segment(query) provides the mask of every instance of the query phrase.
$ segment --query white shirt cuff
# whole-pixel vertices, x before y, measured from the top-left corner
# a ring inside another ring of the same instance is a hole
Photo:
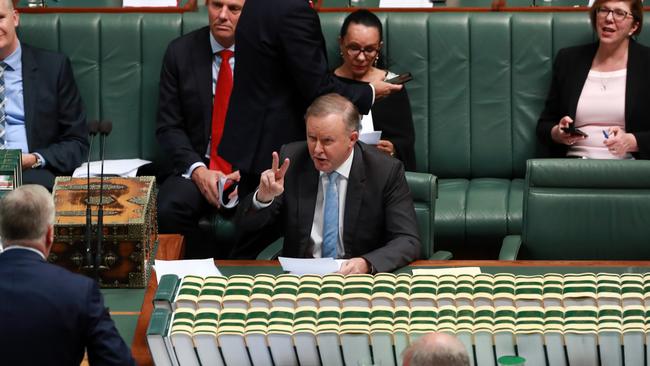
[[[256,190],[253,197],[253,207],[258,210],[265,208],[269,206],[273,203],[273,200],[267,203],[263,203],[258,200],[257,197],[258,190]]]
[[[371,84],[367,84],[371,87],[372,93],[372,101],[371,106],[374,105],[375,99],[375,89],[373,85]]]
[[[195,169],[201,166],[205,167],[207,168],[206,164],[202,162],[197,162],[193,164],[190,167],[182,176],[183,177],[187,179],[191,179],[192,174]]]

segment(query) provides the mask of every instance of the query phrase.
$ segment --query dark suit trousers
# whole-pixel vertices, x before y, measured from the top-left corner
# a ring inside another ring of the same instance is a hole
[[[214,243],[211,235],[201,230],[198,225],[199,219],[215,210],[207,201],[193,182],[180,176],[170,176],[160,187],[158,195],[158,220],[160,233],[179,233],[185,236],[186,247],[185,258],[197,258],[214,257],[225,258],[229,252],[230,248],[218,248],[218,243]]]
[[[45,187],[48,191],[52,192],[55,179],[55,175],[50,171],[46,169],[30,169],[22,171],[22,184],[37,184]]]

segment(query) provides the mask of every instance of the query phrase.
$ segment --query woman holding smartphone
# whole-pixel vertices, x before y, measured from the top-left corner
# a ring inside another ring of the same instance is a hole
[[[642,0],[596,0],[589,11],[591,23],[600,40],[596,43],[562,49],[558,52],[553,69],[553,77],[545,107],[538,121],[537,134],[541,141],[551,147],[554,156],[606,159],[650,158],[650,49],[636,42],[632,37],[640,33],[643,22]]]
[[[340,33],[339,43],[343,64],[334,70],[334,74],[341,80],[348,83],[368,83],[379,80],[389,80],[398,76],[394,73],[377,67],[380,60],[382,41],[382,25],[377,16],[367,10],[362,9],[354,12],[347,16],[342,26]],[[372,131],[382,131],[380,140],[377,145],[378,149],[402,161],[406,170],[412,171],[416,169],[414,146],[414,129],[409,99],[405,87],[402,90],[387,97],[376,101],[372,107],[370,113],[362,118],[361,133]]]

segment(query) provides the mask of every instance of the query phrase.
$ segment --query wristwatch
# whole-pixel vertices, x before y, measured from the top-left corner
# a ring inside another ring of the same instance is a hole
[[[37,154],[31,154],[35,157],[36,161],[31,167],[33,169],[39,168],[43,166],[43,162],[44,162],[42,158]]]

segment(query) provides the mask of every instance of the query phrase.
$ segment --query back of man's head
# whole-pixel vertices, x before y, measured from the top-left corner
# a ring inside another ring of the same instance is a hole
[[[24,185],[10,192],[0,200],[0,236],[5,247],[14,244],[27,244],[33,242],[40,241],[47,233],[49,226],[53,224],[55,214],[54,203],[51,194],[43,187],[39,185]]]
[[[404,352],[403,364],[406,366],[469,366],[469,360],[466,348],[456,337],[442,333],[430,333],[419,339],[409,346]]]

